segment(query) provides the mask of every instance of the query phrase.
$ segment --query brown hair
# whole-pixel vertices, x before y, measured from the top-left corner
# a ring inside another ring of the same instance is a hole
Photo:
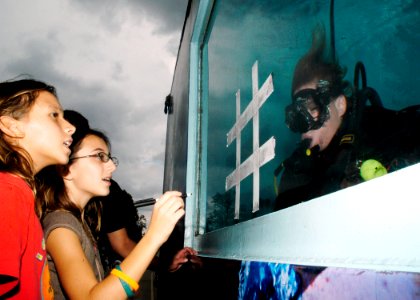
[[[56,92],[54,87],[43,82],[31,79],[22,79],[20,80],[0,82],[0,116],[8,116],[18,120],[24,117],[30,110],[41,91],[46,91],[56,96]],[[14,174],[22,178],[28,183],[35,194],[36,190],[34,178],[33,163],[29,154],[26,150],[12,143],[6,138],[4,132],[0,131],[0,171]]]
[[[40,206],[40,212],[41,220],[49,212],[60,210],[64,210],[68,211],[81,221],[84,226],[87,225],[99,232],[101,221],[101,201],[91,200],[84,209],[78,206],[68,198],[67,192],[65,186],[63,177],[68,173],[72,160],[70,159],[67,165],[50,166],[45,168],[36,175],[39,183],[39,187],[42,197],[37,197],[37,202]],[[108,137],[103,133],[97,130],[87,128],[84,133],[75,138],[70,148],[72,152],[70,156],[79,150],[84,139],[88,136],[92,135],[98,137],[104,141],[110,149],[110,143]]]
[[[292,97],[299,88],[303,85],[322,80],[328,81],[331,89],[336,91],[337,94],[342,93],[347,83],[343,79],[346,72],[345,68],[341,67],[334,55],[333,50],[328,48],[326,42],[325,27],[319,23],[312,33],[312,45],[310,49],[298,62],[295,68],[292,83]]]

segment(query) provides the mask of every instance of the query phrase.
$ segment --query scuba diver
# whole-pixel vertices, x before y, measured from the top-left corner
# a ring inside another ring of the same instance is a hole
[[[319,26],[313,33],[312,48],[298,62],[295,68],[292,84],[292,103],[285,109],[286,123],[290,130],[301,134],[301,142],[291,156],[282,162],[275,172],[275,178],[281,173],[276,200],[275,209],[279,210],[377,177],[420,161],[420,115],[417,106],[398,111],[385,109],[376,91],[366,85],[366,77],[363,64],[356,64],[354,88],[349,82],[344,80],[345,71],[326,47],[325,29]],[[360,90],[358,85],[360,71],[363,83]]]

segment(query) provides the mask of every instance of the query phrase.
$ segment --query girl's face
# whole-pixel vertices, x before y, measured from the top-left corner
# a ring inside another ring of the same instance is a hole
[[[106,162],[101,161],[99,157],[94,155],[102,152],[109,155],[109,149],[105,142],[100,138],[94,135],[87,135],[82,141],[78,150],[71,156],[75,158],[69,168],[68,174],[64,177],[67,189],[70,194],[70,198],[74,201],[83,201],[78,204],[82,207],[86,206],[87,201],[96,196],[105,196],[109,194],[109,188],[111,184],[111,179],[113,171],[117,168],[111,159]]]
[[[56,97],[52,94],[46,91],[41,91],[27,114],[21,119],[17,121],[19,129],[20,135],[17,141],[18,146],[22,148],[28,152],[34,164],[34,171],[36,173],[48,165],[61,164],[67,164],[70,153],[69,147],[72,141],[71,136],[75,131],[75,127],[68,122],[63,117],[63,111]]]

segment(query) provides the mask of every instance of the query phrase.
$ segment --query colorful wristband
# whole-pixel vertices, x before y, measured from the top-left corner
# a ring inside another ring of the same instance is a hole
[[[131,288],[124,280],[120,278],[116,275],[117,276],[119,280],[128,298],[134,297],[135,295]],[[116,269],[119,270],[120,270],[120,268],[117,264]],[[115,274],[112,273],[112,270],[111,273],[111,274],[115,275]]]
[[[111,271],[111,275],[112,273],[115,277],[116,276],[121,279],[129,285],[131,289],[135,292],[139,289],[139,284],[134,280],[130,277],[124,273],[122,271],[120,267],[121,266],[116,266],[116,268]]]

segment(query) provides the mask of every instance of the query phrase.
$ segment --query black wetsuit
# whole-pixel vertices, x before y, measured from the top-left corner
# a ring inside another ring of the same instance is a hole
[[[362,162],[368,159],[374,159],[380,162],[390,172],[402,168],[420,161],[420,116],[418,110],[399,111],[399,112],[374,106],[367,106],[359,118],[351,120],[348,114],[344,120],[342,126],[326,149],[312,156],[307,157],[302,149],[297,149],[284,163],[284,168],[279,185],[279,193],[276,199],[276,211],[362,182],[363,180],[360,176],[360,167]]]

